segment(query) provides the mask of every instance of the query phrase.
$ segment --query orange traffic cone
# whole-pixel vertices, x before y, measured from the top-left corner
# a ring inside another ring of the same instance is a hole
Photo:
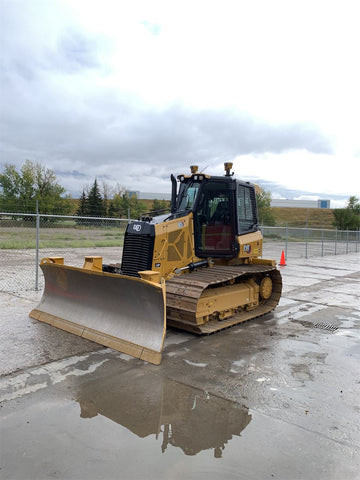
[[[281,257],[279,265],[282,266],[286,266],[285,257],[284,250],[282,250]]]

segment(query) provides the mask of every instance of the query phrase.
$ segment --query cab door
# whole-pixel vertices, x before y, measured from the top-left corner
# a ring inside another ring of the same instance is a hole
[[[232,257],[236,256],[236,221],[235,216],[231,213],[235,211],[235,191],[232,187],[236,183],[221,181],[204,183],[196,210],[194,213],[195,235],[195,252],[198,257]]]

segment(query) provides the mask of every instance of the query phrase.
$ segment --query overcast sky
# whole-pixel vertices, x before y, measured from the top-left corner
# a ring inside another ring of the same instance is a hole
[[[275,197],[292,198],[306,194],[311,198],[331,198],[333,206],[342,206],[351,194],[360,197],[360,37],[358,1],[194,0],[96,0],[0,0],[1,92],[0,171],[7,162],[21,166],[26,159],[42,163],[55,171],[61,184],[75,197],[96,179],[145,192],[170,192],[169,175],[187,172],[191,163],[207,169],[206,173],[221,174],[223,161],[233,161],[237,177],[265,182]]]

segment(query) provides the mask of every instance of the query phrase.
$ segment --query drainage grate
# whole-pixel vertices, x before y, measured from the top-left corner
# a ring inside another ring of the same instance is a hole
[[[314,324],[314,327],[331,331],[336,331],[338,328],[339,327],[331,324],[323,323],[319,322],[319,323]]]

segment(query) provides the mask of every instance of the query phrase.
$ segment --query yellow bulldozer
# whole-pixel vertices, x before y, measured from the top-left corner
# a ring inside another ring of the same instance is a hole
[[[171,176],[172,188],[171,212],[158,215],[147,215],[128,224],[125,234],[121,263],[104,264],[101,257],[86,257],[82,268],[65,265],[62,257],[43,258],[40,264],[45,280],[44,293],[38,306],[29,313],[31,317],[151,363],[159,364],[167,325],[199,334],[208,334],[268,313],[276,307],[281,296],[282,280],[275,261],[262,258],[263,241],[258,222],[255,185],[234,179],[231,163],[225,163],[225,176],[212,176],[199,172],[197,166],[192,166],[190,175]]]

